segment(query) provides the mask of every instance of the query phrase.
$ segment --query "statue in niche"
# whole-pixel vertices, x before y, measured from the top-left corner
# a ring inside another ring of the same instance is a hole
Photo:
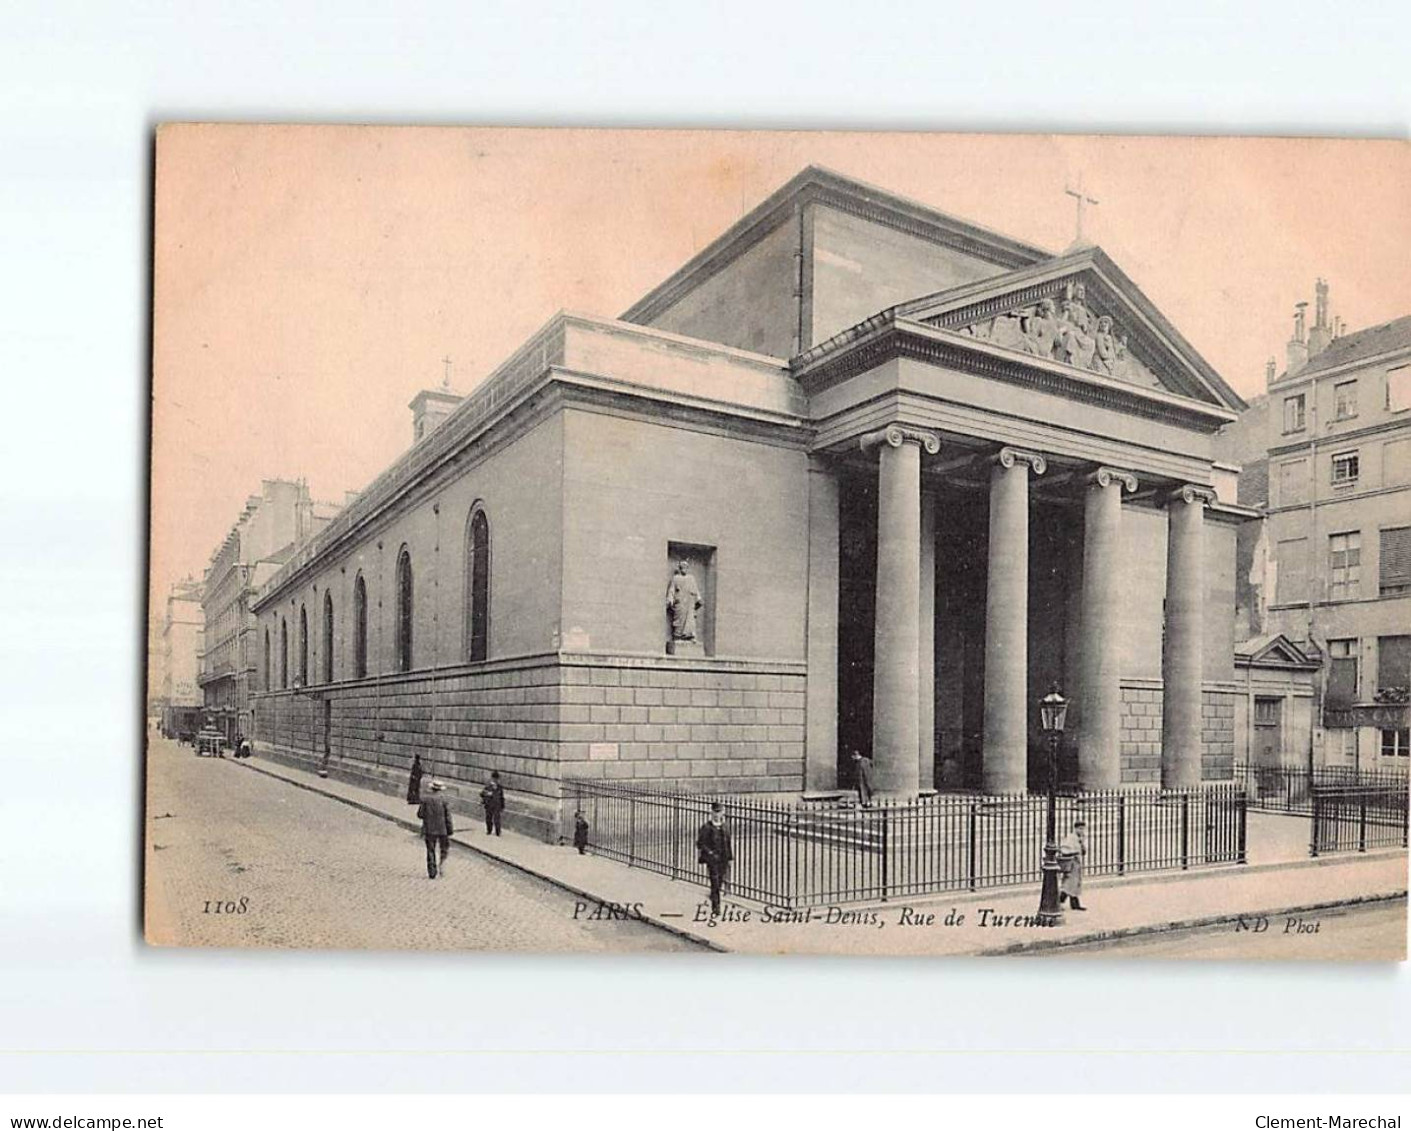
[[[1060,327],[1054,300],[1050,298],[1043,298],[1037,307],[1025,312],[1023,323],[1023,346],[1026,352],[1044,358],[1051,358],[1059,339]]]
[[[698,612],[704,605],[697,582],[689,570],[688,562],[684,559],[677,562],[676,571],[671,577],[666,594],[666,608],[670,621],[671,641],[668,651],[675,651],[676,643],[699,644],[697,632]]]

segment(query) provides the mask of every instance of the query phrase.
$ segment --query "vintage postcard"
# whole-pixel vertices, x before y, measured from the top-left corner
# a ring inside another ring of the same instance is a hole
[[[170,124],[156,143],[145,917],[149,942],[175,946],[1404,960],[1406,953],[1408,727],[1411,705],[1411,146],[1396,141]]]

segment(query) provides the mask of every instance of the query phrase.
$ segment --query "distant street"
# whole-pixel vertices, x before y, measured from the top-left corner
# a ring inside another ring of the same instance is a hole
[[[574,895],[454,845],[445,878],[428,880],[422,840],[406,829],[332,799],[248,770],[229,759],[199,758],[187,747],[159,738],[153,741],[148,767],[148,829],[151,841],[146,855],[149,938],[178,945],[349,948],[559,950],[612,952],[693,950],[692,944],[641,921],[574,921]]]
[[[1405,898],[1325,911],[1268,918],[1266,930],[1255,930],[1258,921],[1245,920],[1250,929],[1241,931],[1237,920],[1206,927],[1149,934],[1085,945],[1068,946],[1036,952],[1044,957],[1115,957],[1141,959],[1191,958],[1222,960],[1299,960],[1386,961],[1389,954],[1406,945],[1407,905]]]

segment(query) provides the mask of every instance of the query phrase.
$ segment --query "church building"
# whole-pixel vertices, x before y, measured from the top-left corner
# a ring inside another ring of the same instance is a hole
[[[563,782],[592,777],[704,793],[809,791],[851,784],[851,752],[873,757],[877,789],[904,795],[935,788],[1017,793],[1044,779],[1037,701],[1056,683],[1071,701],[1063,774],[1085,788],[1192,784],[1230,776],[1237,734],[1234,634],[1236,526],[1256,513],[1235,503],[1233,473],[1216,459],[1214,437],[1245,405],[1102,249],[1080,243],[1058,256],[833,172],[805,169],[617,319],[560,312],[466,397],[419,394],[414,445],[282,566],[258,595],[257,745],[260,752],[401,791],[414,756],[467,808],[492,770],[509,795],[508,823],[557,837]]]

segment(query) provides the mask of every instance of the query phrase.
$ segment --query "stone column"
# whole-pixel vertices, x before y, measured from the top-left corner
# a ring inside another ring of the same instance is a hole
[[[1043,456],[1006,447],[996,456],[991,475],[989,529],[984,694],[983,781],[987,794],[1024,792],[1027,787],[1027,724],[1029,707],[1027,677],[1029,507],[1028,502],[1029,470],[1041,475],[1047,466]]]
[[[805,787],[811,790],[832,789],[838,785],[837,689],[838,685],[839,541],[839,487],[836,472],[815,458],[809,463],[809,537],[807,628],[806,738],[804,771]]]
[[[1188,485],[1174,492],[1167,500],[1168,526],[1165,632],[1162,669],[1163,687],[1161,776],[1162,788],[1179,788],[1199,785],[1202,779],[1202,717],[1204,582],[1203,525],[1205,504],[1216,497],[1211,489]]]
[[[919,725],[918,744],[918,777],[921,790],[934,788],[936,739],[935,716],[935,626],[936,556],[936,498],[933,491],[923,490],[921,496],[918,667]]]
[[[1138,485],[1135,477],[1127,472],[1104,467],[1089,476],[1085,502],[1082,597],[1080,618],[1079,733],[1079,782],[1083,789],[1110,789],[1121,784],[1120,735],[1121,710],[1119,617],[1121,564],[1121,500],[1123,488],[1132,493]]]
[[[874,666],[873,745],[874,780],[878,792],[913,793],[918,789],[921,517],[920,468],[921,447],[933,454],[939,451],[939,440],[933,435],[893,425],[862,438],[863,450],[878,449],[878,524]]]

